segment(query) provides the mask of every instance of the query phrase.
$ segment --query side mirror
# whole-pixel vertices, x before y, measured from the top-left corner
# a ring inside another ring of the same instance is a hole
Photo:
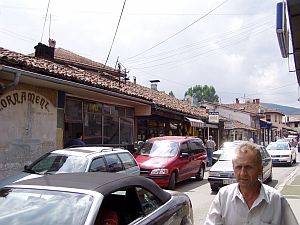
[[[183,153],[180,153],[180,158],[188,158],[189,156],[189,154],[185,152],[181,152]]]
[[[25,165],[24,168],[24,170],[27,170],[29,166],[27,165]]]

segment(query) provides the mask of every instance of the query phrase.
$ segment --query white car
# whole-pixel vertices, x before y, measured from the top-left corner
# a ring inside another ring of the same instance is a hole
[[[78,147],[55,150],[45,154],[30,165],[24,167],[24,170],[14,175],[7,177],[0,181],[0,187],[17,181],[35,178],[48,174],[68,173],[89,172],[111,172],[131,174],[140,174],[140,169],[133,155],[127,150],[119,148],[107,147],[98,147]]]
[[[273,164],[287,164],[291,167],[293,163],[296,163],[296,150],[295,148],[291,146],[289,142],[271,142],[266,148],[268,152],[271,156]]]
[[[234,140],[236,141],[232,141],[224,142],[217,151],[214,151],[212,157],[212,161],[213,165],[217,160],[218,162],[218,160],[220,156],[223,152],[223,151],[227,149],[231,149],[239,144],[243,142],[244,141],[238,140]]]

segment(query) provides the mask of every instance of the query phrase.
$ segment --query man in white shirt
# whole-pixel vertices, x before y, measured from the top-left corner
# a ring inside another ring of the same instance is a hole
[[[232,161],[237,183],[226,186],[220,189],[212,203],[210,208],[204,225],[242,225],[246,224],[259,225],[298,225],[297,220],[287,200],[275,189],[267,185],[261,183],[258,178],[262,176],[262,160],[259,148],[259,146],[253,143],[246,142],[239,145],[236,150],[236,155]]]

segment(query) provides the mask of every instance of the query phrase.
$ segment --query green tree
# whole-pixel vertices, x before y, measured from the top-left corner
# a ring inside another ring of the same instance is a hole
[[[169,92],[169,96],[175,97],[174,93],[171,91]]]
[[[210,102],[219,102],[219,97],[216,93],[215,88],[212,86],[205,85],[203,86],[199,85],[195,85],[195,86],[189,88],[185,93],[185,98],[187,95],[191,96],[195,96],[193,97],[196,98],[198,102],[200,102],[204,100]]]

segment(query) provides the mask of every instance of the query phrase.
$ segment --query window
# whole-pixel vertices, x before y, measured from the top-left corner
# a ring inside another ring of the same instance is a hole
[[[127,169],[137,166],[136,162],[130,154],[126,153],[122,153],[118,154],[118,155],[122,162],[125,169]]]
[[[108,172],[115,172],[122,171],[123,169],[122,163],[121,162],[119,158],[116,154],[111,154],[109,155],[105,155],[105,159],[107,163],[108,168]]]
[[[89,172],[99,172],[99,171],[103,172],[107,171],[103,157],[99,157],[101,158],[97,158],[93,160],[90,167]]]
[[[201,141],[197,141],[193,140],[195,141],[190,141],[191,155],[199,154],[200,153],[205,151],[203,144],[204,143],[199,142]]]
[[[270,123],[271,119],[271,115],[266,115],[266,121],[269,121]]]
[[[104,116],[104,120],[103,135],[103,143],[106,144],[118,144],[119,142],[119,119],[118,117]]]
[[[65,117],[67,122],[82,122],[82,102],[81,100],[73,99],[68,99],[66,100],[65,113]]]
[[[180,154],[181,153],[189,153],[187,142],[185,142],[181,144]]]
[[[140,188],[136,187],[138,188],[136,188],[139,200],[140,200],[143,212],[147,215],[154,211],[162,205],[162,202],[154,195],[150,192],[144,189]]]
[[[120,118],[120,144],[128,144],[133,143],[133,129],[134,123],[133,119],[127,118]]]
[[[91,144],[102,143],[102,104],[98,103],[87,102],[86,104],[85,102],[84,131],[85,143],[87,144]]]

